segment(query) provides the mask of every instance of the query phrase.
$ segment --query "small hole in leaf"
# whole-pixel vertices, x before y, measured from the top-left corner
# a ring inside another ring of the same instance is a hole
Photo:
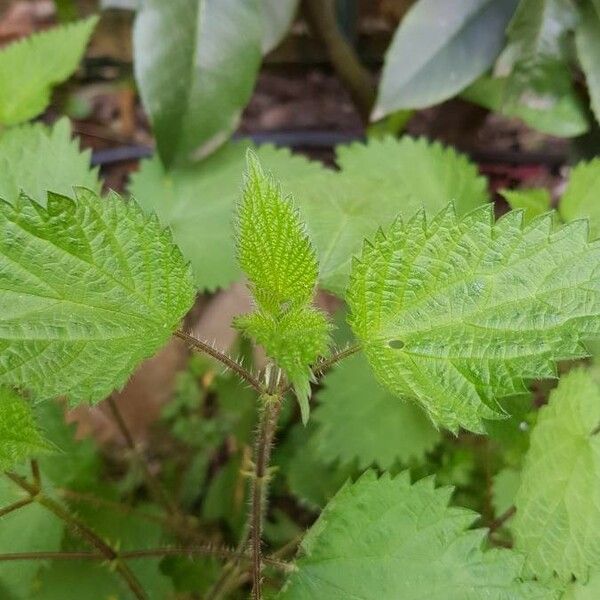
[[[389,347],[393,349],[402,349],[405,345],[405,343],[401,340],[390,340],[388,343]]]

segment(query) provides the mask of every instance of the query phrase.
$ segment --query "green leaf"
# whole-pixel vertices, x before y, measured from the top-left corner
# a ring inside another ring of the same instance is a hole
[[[257,303],[257,312],[236,318],[236,326],[248,336],[256,339],[283,370],[294,386],[300,405],[304,422],[308,420],[311,371],[309,366],[326,352],[329,344],[329,324],[324,314],[311,306],[318,278],[318,265],[315,252],[290,198],[284,198],[280,188],[272,177],[264,174],[256,156],[249,152],[247,171],[242,201],[238,209],[236,227],[237,254],[239,262],[249,279],[251,292]]]
[[[286,35],[298,10],[299,0],[261,0],[262,14],[262,50],[265,55],[277,46]]]
[[[512,209],[524,209],[524,223],[528,223],[534,218],[543,214],[551,209],[551,197],[549,191],[544,188],[526,188],[517,190],[500,190],[500,193],[504,198]]]
[[[45,508],[35,502],[10,513],[0,519],[0,553],[34,552],[41,551],[60,551],[64,528],[63,522]],[[48,561],[0,561],[0,592],[4,600],[30,600],[33,582],[38,571]],[[0,480],[0,507],[4,507],[25,498],[27,494],[4,476]]]
[[[412,7],[400,23],[387,53],[373,119],[377,120],[399,109],[421,108],[435,104],[454,96],[489,68],[500,51],[504,42],[504,30],[517,4],[517,0],[450,0],[440,3],[435,0],[419,0]]]
[[[576,22],[576,13],[573,3],[569,0],[521,0],[507,31],[509,42],[508,52],[512,64],[507,89],[507,99],[508,103],[519,102],[531,106],[538,106],[545,101],[546,103],[569,92],[571,88],[570,73],[567,62],[566,35]]]
[[[583,582],[574,582],[569,585],[565,593],[561,598],[561,600],[597,600],[600,595],[600,571],[597,570],[592,573],[587,581]]]
[[[133,31],[135,75],[144,105],[151,118],[160,156],[165,166],[199,160],[208,155],[225,142],[237,126],[241,112],[250,97],[261,60],[261,13],[259,0],[143,0],[137,13]],[[173,43],[173,31],[177,31],[177,43]]]
[[[589,127],[587,116],[587,108],[579,96],[572,88],[560,94],[547,99],[539,105],[529,105],[515,101],[506,103],[508,78],[504,77],[495,78],[483,76],[462,92],[461,97],[469,101],[509,117],[519,118],[529,126],[544,133],[561,137],[576,137],[588,131]]]
[[[507,550],[482,551],[486,530],[468,530],[478,515],[466,509],[447,507],[453,489],[434,487],[432,479],[422,480],[411,486],[407,472],[392,479],[386,474],[378,480],[373,472],[368,472],[355,483],[344,487],[328,505],[302,542],[302,556],[297,562],[298,570],[292,574],[279,597],[284,600],[359,598],[365,600],[387,598],[424,598],[435,600],[527,599],[552,597],[539,584],[520,582],[522,556]]]
[[[0,388],[0,469],[4,470],[12,468],[16,464],[36,454],[45,452],[49,450],[49,446],[40,433],[36,423],[30,406],[26,401],[11,390],[4,388]]]
[[[0,51],[0,124],[13,125],[23,122],[40,114],[49,103],[52,87],[66,80],[77,68],[97,21],[95,16],[75,23],[58,27],[36,34],[7,46]]]
[[[352,312],[350,323],[379,379],[400,396],[417,398],[436,423],[456,432],[459,426],[483,433],[482,419],[502,418],[504,412],[496,399],[526,392],[525,380],[555,376],[554,361],[586,356],[582,341],[597,336],[600,331],[600,270],[600,242],[588,243],[587,222],[577,221],[557,230],[551,212],[523,226],[521,212],[510,212],[494,223],[491,207],[483,207],[458,220],[451,205],[429,221],[422,213],[406,222],[399,221],[364,245],[362,255],[354,264],[348,299]]]
[[[158,350],[168,339],[193,302],[194,294],[189,269],[167,231],[162,230],[155,218],[145,218],[135,203],[125,203],[115,193],[102,200],[92,192],[80,188],[76,201],[50,193],[46,209],[23,195],[12,204],[0,202],[0,270],[2,277],[0,296],[0,385],[24,387],[38,399],[67,394],[72,402],[98,401],[123,384],[138,364]]]
[[[373,464],[388,470],[399,462],[406,464],[411,460],[422,461],[426,453],[432,450],[440,439],[440,435],[420,408],[415,404],[397,399],[376,381],[366,360],[359,354],[345,360],[323,379],[324,388],[318,395],[319,405],[314,414],[317,431],[315,438],[319,454],[325,462],[331,463],[339,459],[344,464],[358,462],[359,469],[364,469]]]
[[[559,203],[559,211],[562,218],[566,221],[583,218],[589,218],[591,235],[594,239],[600,235],[600,206],[597,200],[596,191],[600,185],[600,157],[587,162],[581,162],[572,169],[567,187]]]
[[[526,457],[516,501],[517,511],[513,525],[517,547],[526,553],[528,568],[539,578],[550,579],[555,572],[562,580],[568,580],[573,573],[578,579],[586,580],[589,568],[600,566],[600,546],[597,533],[600,528],[600,437],[596,434],[600,419],[600,378],[597,371],[577,369],[562,378],[557,388],[551,393],[548,405],[540,410],[537,424],[532,433],[530,449]]]
[[[80,151],[78,141],[71,138],[71,128],[68,120],[64,117],[50,127],[37,123],[11,128],[0,134],[0,198],[10,201],[18,197],[21,191],[41,205],[45,205],[48,191],[65,195],[71,195],[74,186],[82,186],[100,192],[100,185],[97,168],[90,168],[91,150]]]
[[[326,171],[321,164],[270,146],[262,146],[258,151],[260,162],[280,180],[285,193],[292,193],[319,258],[321,286],[343,297],[348,278],[352,254],[359,251],[363,239],[379,225],[390,224],[400,211],[407,218],[423,206],[430,215],[444,208],[449,200],[454,200],[458,213],[463,214],[489,200],[486,179],[478,174],[477,169],[466,157],[440,144],[406,137],[400,140],[390,138],[338,147],[337,154],[341,172]],[[245,145],[230,144],[205,161],[193,167],[176,169],[166,172],[157,159],[143,162],[140,171],[132,176],[130,190],[148,213],[157,212],[162,223],[172,229],[175,241],[192,264],[198,288],[212,290],[226,286],[242,276],[236,264],[231,226],[231,215],[239,193],[239,175],[244,169]]]
[[[504,468],[497,473],[493,478],[492,499],[492,503],[494,508],[495,516],[499,517],[514,505],[516,495],[520,485],[521,477],[521,472],[513,468]]]
[[[600,70],[598,66],[600,62],[600,4],[587,1],[581,7],[582,14],[577,27],[575,39],[578,58],[585,76],[592,109],[598,122],[600,123]]]

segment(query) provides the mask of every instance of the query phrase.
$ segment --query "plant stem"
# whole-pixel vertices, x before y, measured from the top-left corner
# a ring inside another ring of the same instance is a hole
[[[303,0],[302,4],[303,12],[314,34],[325,46],[328,56],[335,70],[348,91],[364,122],[368,124],[371,111],[375,101],[375,88],[371,74],[360,62],[354,50],[339,30],[336,17],[334,0]]]
[[[154,476],[149,469],[145,458],[141,453],[119,409],[115,400],[114,395],[108,397],[107,402],[116,423],[127,445],[137,460],[142,469],[146,483],[150,492],[158,503],[164,505],[168,512],[178,518],[183,518],[178,508],[162,485]]]
[[[147,597],[137,578],[125,563],[121,561],[118,552],[106,542],[82,521],[70,513],[57,502],[46,496],[42,493],[38,486],[31,484],[15,473],[7,472],[6,476],[30,495],[31,500],[37,502],[67,524],[77,534],[100,552],[104,558],[114,565],[115,569],[122,577],[135,597],[139,600],[147,600]]]
[[[217,350],[209,344],[196,338],[181,330],[177,330],[175,333],[176,336],[185,341],[195,350],[206,353],[220,362],[227,368],[233,371],[260,394],[264,392],[263,386],[252,374],[236,361],[231,358],[224,353]]]
[[[262,600],[262,586],[261,575],[263,558],[261,549],[263,520],[266,510],[269,476],[268,469],[274,436],[281,407],[281,392],[276,392],[280,373],[279,369],[275,368],[269,383],[269,392],[261,397],[263,404],[254,446],[254,472],[252,478],[252,489],[250,519],[251,527],[253,588],[252,592],[254,600]]]
[[[232,550],[210,546],[193,546],[184,548],[170,547],[161,547],[119,552],[119,559],[124,560],[133,560],[156,557],[175,556],[193,557],[198,556],[216,556],[222,558],[234,557],[249,560],[251,556],[244,554],[239,554]],[[0,554],[0,562],[5,561],[52,560],[106,560],[104,553],[88,551],[68,551],[46,552],[35,552],[11,553]],[[292,565],[283,561],[265,557],[264,562],[268,565],[286,572],[291,572],[296,568]]]
[[[28,497],[21,500],[15,502],[5,507],[0,509],[0,518],[14,511],[19,509],[32,503],[33,501],[31,497]]]
[[[513,504],[503,513],[500,516],[490,523],[489,528],[489,532],[490,534],[498,529],[504,525],[516,512],[516,508]]]

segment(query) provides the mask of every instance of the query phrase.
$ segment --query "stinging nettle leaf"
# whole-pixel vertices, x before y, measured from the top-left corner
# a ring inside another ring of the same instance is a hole
[[[592,109],[597,120],[600,124],[600,71],[597,67],[600,63],[600,3],[587,0],[581,7],[581,16],[577,25],[575,39],[578,58],[585,76]]]
[[[411,8],[398,27],[386,56],[379,93],[373,115],[373,121],[400,109],[421,108],[435,104],[454,96],[489,68],[502,48],[505,28],[517,4],[517,0],[447,0],[441,3],[436,0],[418,0]]]
[[[526,554],[526,566],[539,578],[549,579],[556,573],[562,580],[568,581],[572,574],[583,581],[587,580],[589,568],[600,566],[600,438],[597,432],[600,424],[600,377],[597,370],[585,370],[580,368],[571,372],[562,378],[557,388],[551,393],[548,405],[540,409],[538,421],[532,433],[530,449],[526,457],[515,502],[517,510],[513,525],[517,548]]]
[[[21,191],[40,204],[45,205],[48,191],[69,196],[75,184],[99,192],[98,169],[90,166],[91,150],[80,151],[78,141],[72,138],[70,125],[68,119],[62,118],[49,128],[40,123],[26,124],[8,129],[0,134],[0,197],[8,201],[17,197]]]
[[[250,97],[260,63],[262,38],[261,8],[258,0],[143,0],[136,14],[133,34],[135,59],[134,64],[136,78],[144,105],[151,118],[161,160],[167,167],[199,160],[210,154],[227,141],[238,122],[242,110]],[[177,31],[177,38],[173,38],[173,31]]]
[[[394,598],[444,600],[534,600],[549,600],[556,597],[538,583],[520,581],[523,557],[509,549],[482,551],[486,530],[467,530],[477,518],[477,514],[462,508],[447,506],[452,493],[452,488],[435,488],[432,478],[423,480],[411,485],[406,471],[393,479],[388,474],[378,478],[370,470],[355,483],[344,486],[327,506],[302,542],[300,559],[296,563],[297,568],[278,597],[282,600],[311,600],[315,598],[376,600]]]
[[[257,303],[257,312],[237,318],[236,324],[245,334],[256,339],[285,372],[295,389],[302,411],[304,421],[308,420],[308,397],[310,393],[310,365],[328,349],[330,327],[324,314],[311,306],[318,278],[318,264],[315,252],[290,198],[283,198],[281,190],[270,175],[264,174],[255,154],[249,151],[243,197],[238,209],[236,225],[237,255],[240,265],[249,278],[251,291]]]
[[[410,461],[422,461],[426,453],[432,450],[440,440],[440,435],[419,406],[412,402],[405,402],[395,397],[375,379],[365,358],[361,355],[355,355],[345,360],[323,379],[323,389],[319,391],[317,398],[319,402],[313,418],[317,426],[314,442],[318,455],[323,461],[329,464],[339,459],[344,465],[356,462],[361,470],[375,464],[384,469],[390,469],[399,462],[406,464]]]
[[[75,200],[50,193],[46,208],[23,195],[12,204],[0,202],[0,385],[26,388],[37,400],[66,394],[72,402],[98,401],[123,385],[136,366],[159,349],[168,339],[193,302],[195,296],[189,267],[172,241],[170,233],[160,227],[156,219],[146,217],[134,202],[126,203],[114,193],[102,200],[93,192],[79,188]]]
[[[7,46],[0,51],[0,124],[13,125],[23,122],[40,114],[50,102],[51,91],[53,86],[66,80],[77,68],[98,19],[94,16],[84,20],[70,24],[57,27],[31,36]]]
[[[52,446],[44,440],[38,428],[31,408],[25,399],[9,389],[0,387],[0,468],[4,470],[12,468],[18,463],[37,454],[46,452]]]
[[[588,242],[588,222],[580,220],[556,229],[551,212],[523,225],[521,211],[510,212],[494,223],[491,207],[480,208],[459,220],[451,205],[429,221],[422,213],[406,222],[399,221],[364,245],[362,255],[355,260],[347,299],[352,311],[350,323],[379,379],[400,396],[417,398],[435,422],[455,432],[461,427],[483,433],[482,419],[503,418],[499,398],[526,392],[526,380],[555,377],[555,361],[588,355],[583,342],[600,334],[600,242]]]
[[[514,190],[507,189],[498,191],[504,198],[513,210],[524,209],[524,222],[526,223],[530,221],[534,218],[543,214],[551,209],[551,199],[550,192],[544,188],[525,188]]]
[[[600,236],[600,206],[597,200],[597,191],[600,185],[600,158],[596,158],[588,162],[580,162],[571,171],[567,187],[559,202],[559,212],[562,218],[566,221],[582,218],[589,218],[591,234],[593,238]]]

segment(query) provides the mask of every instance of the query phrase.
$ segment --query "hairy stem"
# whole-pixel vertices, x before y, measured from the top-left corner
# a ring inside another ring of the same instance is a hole
[[[177,330],[175,333],[176,336],[185,341],[194,349],[200,352],[206,353],[220,362],[227,368],[232,370],[243,380],[256,390],[261,395],[264,391],[263,387],[256,377],[236,361],[231,358],[224,353],[217,350],[209,344],[196,338],[193,336],[181,330]]]
[[[371,111],[375,101],[375,87],[371,74],[360,62],[354,50],[339,30],[336,17],[334,0],[302,0],[303,13],[316,37],[321,41],[336,72],[347,89],[364,122],[368,124]]]
[[[14,511],[19,509],[32,503],[33,501],[32,497],[28,497],[21,500],[15,502],[7,506],[0,509],[0,518]]]
[[[137,578],[126,564],[122,562],[116,550],[105,541],[82,521],[67,511],[62,505],[43,494],[38,485],[30,483],[19,475],[7,471],[6,476],[18,486],[29,494],[31,500],[36,502],[51,512],[57,517],[62,520],[78,535],[98,551],[105,559],[109,561],[124,580],[137,600],[147,600],[147,596]]]
[[[263,404],[254,446],[254,472],[252,478],[252,489],[250,518],[251,528],[253,588],[252,592],[254,600],[262,600],[262,587],[261,576],[263,556],[261,547],[263,519],[266,511],[269,477],[268,469],[274,436],[281,407],[281,392],[275,393],[280,373],[276,368],[275,372],[271,373],[271,381],[269,385],[269,393],[261,397]]]

